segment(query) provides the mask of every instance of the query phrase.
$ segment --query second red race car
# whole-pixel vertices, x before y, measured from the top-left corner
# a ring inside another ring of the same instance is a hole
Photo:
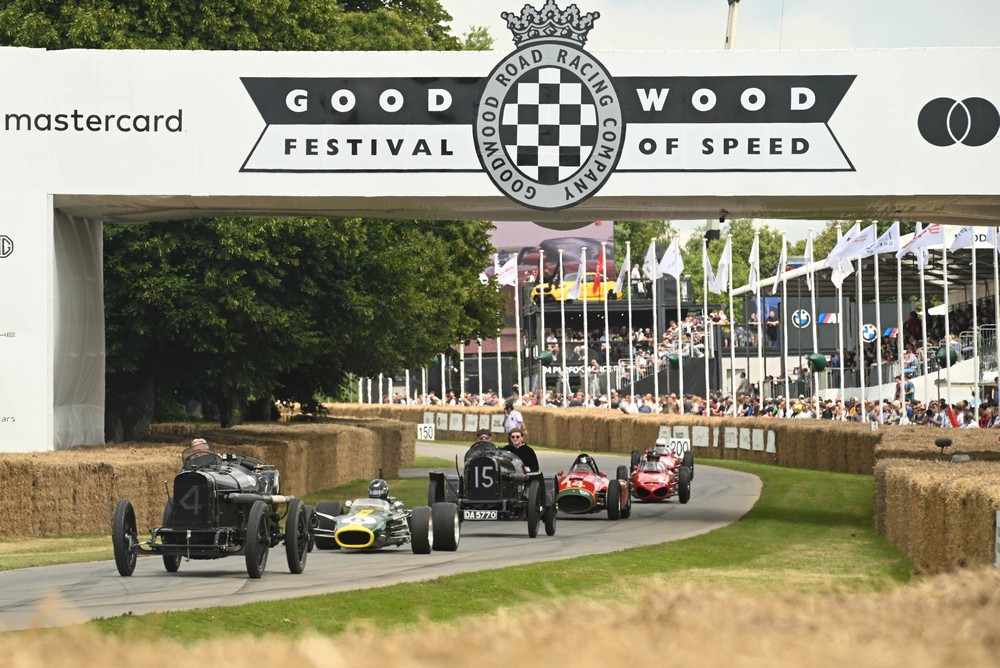
[[[673,449],[668,446],[665,439],[660,438],[653,447],[641,456],[638,450],[633,450],[631,459],[632,463],[631,485],[633,498],[643,502],[657,502],[676,497],[682,505],[689,502],[691,494],[691,481],[693,477],[693,457],[690,450]]]
[[[615,479],[611,479],[599,469],[593,457],[587,454],[579,454],[568,471],[559,471],[556,476],[557,489],[556,504],[558,510],[568,514],[584,514],[606,511],[609,520],[627,519],[631,513],[631,490],[628,469],[625,465],[618,466]]]

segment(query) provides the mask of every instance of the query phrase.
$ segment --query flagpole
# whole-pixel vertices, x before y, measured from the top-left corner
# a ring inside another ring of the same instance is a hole
[[[496,361],[497,383],[497,392],[496,397],[503,400],[504,396],[502,385],[501,342],[501,338],[503,327],[501,327],[496,336]],[[499,272],[500,268],[498,258],[498,254],[494,254],[494,265],[495,271],[494,275],[498,282],[497,289],[500,290],[499,279]]]
[[[421,376],[422,396],[421,403],[425,403],[427,395],[427,368],[423,367],[421,370]],[[370,394],[370,381],[369,383],[369,396]]]
[[[731,256],[728,268],[728,277],[727,288],[729,299],[730,347],[730,370],[731,392],[733,399],[733,416],[735,417],[737,408],[736,395],[735,346],[735,332],[734,311],[733,288],[733,273],[732,275],[733,263]],[[762,333],[760,321],[758,322],[758,350],[762,351]],[[762,375],[759,387],[762,393],[763,383],[763,373]],[[727,234],[727,243],[731,243],[731,234]],[[748,367],[747,372],[747,379],[749,384],[750,375]]]
[[[654,252],[654,256],[653,277],[651,282],[652,304],[652,337],[654,384],[654,398],[657,408],[654,412],[659,412],[659,403],[660,399],[659,390],[659,341],[657,323],[657,314],[656,291],[659,271]]]
[[[631,256],[630,241],[626,241],[626,263],[625,263],[628,279],[628,342],[630,362],[630,402],[634,400],[635,393],[634,389],[635,379],[635,360],[634,353],[632,301],[631,262]],[[998,338],[998,345],[1000,345],[1000,338]],[[1000,360],[1000,354],[997,359]]]
[[[481,337],[477,337],[478,355],[478,394],[477,405],[482,405],[483,397],[483,341]]]
[[[974,383],[976,406],[973,407],[975,416],[978,420],[979,409],[982,403],[980,388],[981,375],[979,357],[979,341],[977,283],[977,262],[976,233],[973,228],[972,235],[972,306],[973,354],[973,361]]]
[[[382,403],[382,389],[383,375],[381,372],[378,376],[378,386],[376,395],[377,399],[377,403]]]
[[[562,297],[560,301],[561,327],[561,377],[563,390],[562,394],[563,398],[562,404],[565,408],[568,403],[569,386],[568,377],[566,355],[566,332],[565,309],[564,269],[563,256],[563,249],[558,249],[560,280],[559,284]]]
[[[993,265],[995,314],[1000,314],[1000,291],[997,290],[1000,286],[1000,268],[998,268],[998,254],[1000,254],[1000,243],[997,238],[1000,237],[1000,228],[995,227],[992,229],[993,235],[993,247],[994,251],[991,264]],[[995,333],[996,373],[997,381],[995,381],[994,386],[997,393],[994,403],[1000,399],[1000,315],[998,315],[995,325]]]
[[[588,319],[588,303],[586,286],[586,270],[587,266],[586,253],[586,247],[581,247],[581,259],[578,268],[577,282],[578,294],[578,300],[582,297],[583,307],[584,360],[582,366],[583,374],[584,400],[584,405],[590,399],[589,374],[589,365],[590,357],[589,342]]]
[[[358,382],[358,404],[364,404],[363,387],[363,379],[359,377]]]
[[[905,401],[905,390],[907,379],[905,369],[905,364],[903,361],[905,353],[905,337],[902,304],[903,297],[902,292],[902,262],[901,258],[896,258],[897,298],[897,339],[898,357],[900,364],[900,395],[899,399],[904,411],[906,410]],[[900,245],[899,240],[899,235],[897,235],[897,243],[893,253],[898,252]]]
[[[922,346],[924,361],[924,400],[925,404],[929,404],[930,396],[929,380],[930,382],[927,330],[927,312],[928,308],[926,300],[924,267],[925,263],[924,253],[924,249],[918,248],[916,252],[919,270],[921,301],[921,306],[924,311],[924,316],[921,320],[922,326]],[[918,235],[920,230],[915,231]]]
[[[790,387],[790,378],[788,358],[788,345],[789,341],[788,337],[787,308],[787,280],[785,269],[787,265],[787,244],[786,237],[783,233],[782,238],[782,250],[781,257],[784,264],[778,267],[782,288],[781,318],[782,328],[782,336],[783,344],[780,348],[783,358],[783,365],[785,369],[784,378],[786,404],[785,414],[787,418],[789,406],[791,406]]]
[[[944,292],[945,320],[945,334],[946,344],[948,348],[945,358],[946,362],[946,375],[947,391],[946,398],[949,409],[952,405],[951,354],[951,334],[950,330],[949,301],[948,260],[947,246],[942,227],[942,237]]]
[[[545,311],[544,290],[540,287],[545,283],[544,266],[544,249],[539,249],[539,270],[537,283],[539,288],[540,327],[539,344],[539,357],[547,348],[545,321]],[[544,363],[539,358],[539,378],[541,387],[540,398],[540,405],[545,406],[547,393],[546,376],[544,369]]]
[[[862,285],[863,279],[862,273],[863,265],[863,258],[859,258],[856,279],[858,330],[859,340],[858,344],[859,356],[857,362],[857,366],[859,373],[860,399],[863,419],[867,422],[866,401],[865,370],[865,362],[864,349],[865,343],[863,334],[864,326]]]
[[[876,318],[876,327],[877,331],[876,342],[876,353],[875,358],[877,366],[878,402],[878,420],[880,424],[884,424],[883,397],[882,349],[881,344],[883,334],[881,316],[880,288],[879,283],[879,256],[876,252],[874,259],[875,302]]]
[[[460,367],[459,371],[460,375],[459,384],[459,393],[456,398],[460,401],[464,398],[465,392],[465,373],[466,369],[465,354],[465,345],[464,340],[460,343]]]
[[[706,416],[710,395],[710,388],[709,377],[710,373],[709,360],[709,334],[708,301],[708,272],[710,265],[707,250],[707,238],[703,237],[703,339],[704,361],[705,389],[705,404]]]
[[[521,387],[523,383],[522,370],[522,352],[521,329],[521,320],[519,294],[520,293],[519,268],[519,257],[516,253],[514,256],[514,275],[515,279],[514,286],[515,323],[516,369],[516,383],[518,387],[517,395],[519,400],[521,396]]]
[[[681,278],[681,272],[679,270],[675,279],[677,320],[679,383],[678,404],[679,402],[679,414],[684,415],[684,328],[682,319],[681,302],[682,295]],[[677,255],[681,253],[678,245],[677,250]]]
[[[812,334],[812,341],[813,355],[818,354],[818,322],[816,301],[814,260],[813,255],[813,245],[814,233],[812,227],[809,230],[809,246],[810,252],[807,256],[805,261],[809,263],[809,275],[808,282],[810,295],[810,299]],[[820,371],[813,371],[813,394],[815,401],[815,416],[817,420],[821,418],[819,391],[819,385]]]
[[[606,290],[607,274],[607,265],[606,242],[601,241],[601,266],[602,270],[601,281],[601,293],[604,304],[605,344],[605,385],[604,392],[608,397],[608,401],[603,408],[610,408],[611,382],[610,357],[610,344],[611,342],[608,307],[608,291]]]
[[[767,364],[763,352],[763,342],[765,331],[763,316],[763,303],[760,293],[759,284],[760,278],[758,265],[757,269],[758,275],[754,286],[753,286],[755,297],[758,325],[758,366],[762,372],[759,382],[759,396],[763,402],[763,386],[766,375]],[[731,356],[731,380],[734,405],[734,411],[736,406],[735,363],[735,353],[733,349],[735,336],[735,328],[732,295],[733,284],[731,279],[729,284],[730,300],[730,309],[729,318],[731,334],[730,338]],[[755,231],[754,245],[759,245],[759,231]],[[747,376],[749,382],[750,375],[748,367]]]
[[[445,399],[446,395],[446,372],[445,368],[446,362],[446,357],[444,353],[440,353],[440,369],[441,391],[441,397],[442,403]],[[380,382],[381,385],[381,379]]]

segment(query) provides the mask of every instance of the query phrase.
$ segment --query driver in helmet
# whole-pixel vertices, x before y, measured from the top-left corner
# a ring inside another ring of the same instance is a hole
[[[383,479],[375,479],[369,484],[368,493],[369,498],[387,500],[389,500],[389,487],[387,482]]]
[[[186,449],[182,452],[182,463],[184,467],[203,466],[207,466],[215,462],[217,457],[213,448],[209,442],[203,438],[194,438]]]
[[[662,437],[658,437],[655,442],[652,451],[661,454],[667,454],[669,450],[668,449],[668,443],[666,439]]]

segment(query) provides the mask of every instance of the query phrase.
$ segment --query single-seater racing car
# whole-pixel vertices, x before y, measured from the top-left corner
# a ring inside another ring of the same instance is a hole
[[[279,494],[280,475],[276,468],[251,457],[232,454],[218,455],[207,441],[197,437],[182,453],[182,470],[174,478],[172,496],[168,496],[163,511],[161,526],[153,528],[149,541],[139,541],[133,504],[125,498],[116,505],[112,522],[112,539],[117,570],[123,576],[133,575],[138,554],[159,554],[168,573],[178,571],[182,558],[201,561],[243,554],[249,578],[260,578],[264,572],[270,548],[284,542],[289,572],[296,574],[303,572],[309,550],[311,511],[299,498]]]
[[[656,447],[646,452],[643,458],[633,466],[632,479],[632,497],[642,502],[653,502],[664,501],[676,496],[682,505],[688,503],[691,493],[692,466],[684,463],[686,455],[691,455],[690,451],[680,453],[660,446],[659,439]],[[632,456],[634,462],[637,458],[637,451],[633,451]]]
[[[432,551],[456,551],[460,540],[460,523],[457,505],[443,501],[429,506],[418,506],[409,511],[402,503],[389,495],[389,487],[385,480],[378,478],[369,483],[369,498],[359,498],[342,505],[339,501],[324,501],[317,504],[314,530],[316,548],[323,549],[372,550],[390,546],[398,547],[410,543],[413,553],[428,554]]]
[[[593,457],[587,454],[578,454],[568,471],[560,471],[556,474],[557,490],[556,504],[559,511],[569,514],[582,514],[606,511],[609,520],[616,520],[629,517],[631,513],[631,484],[628,468],[622,465],[617,468],[615,479],[611,479],[599,469]]]
[[[540,524],[544,524],[546,535],[553,536],[556,530],[555,477],[546,479],[539,471],[527,471],[522,460],[512,451],[500,448],[493,441],[476,442],[467,452],[461,470],[456,460],[456,475],[448,475],[443,472],[430,472],[428,498],[430,505],[444,500],[456,503],[462,520],[505,520],[526,521],[529,538],[537,537]]]

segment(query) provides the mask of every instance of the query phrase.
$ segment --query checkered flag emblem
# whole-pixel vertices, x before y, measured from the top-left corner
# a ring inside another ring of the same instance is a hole
[[[525,73],[510,90],[504,100],[499,133],[501,142],[512,163],[527,177],[542,185],[553,185],[569,179],[586,163],[597,143],[597,109],[591,93],[575,75],[558,67],[541,67]]]

